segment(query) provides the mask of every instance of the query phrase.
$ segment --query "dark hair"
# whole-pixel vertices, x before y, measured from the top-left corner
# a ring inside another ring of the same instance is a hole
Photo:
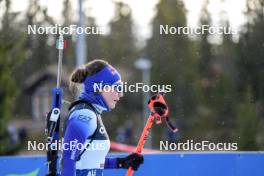
[[[88,62],[88,63],[77,68],[71,73],[70,80],[70,89],[72,89],[76,83],[83,83],[86,77],[89,76],[93,75],[98,72],[102,70],[104,68],[109,65],[107,61],[98,59],[95,59],[95,60]]]

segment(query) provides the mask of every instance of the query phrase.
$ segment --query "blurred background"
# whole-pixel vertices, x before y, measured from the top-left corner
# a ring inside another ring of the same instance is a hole
[[[103,35],[85,35],[82,45],[86,51],[85,62],[103,58],[119,70],[123,76],[123,80],[131,84],[142,81],[142,71],[134,63],[140,58],[146,58],[151,62],[150,79],[150,84],[172,84],[172,91],[166,95],[170,111],[170,117],[180,130],[177,134],[172,134],[165,125],[155,126],[152,131],[152,149],[159,149],[159,141],[165,141],[184,142],[189,139],[198,142],[205,140],[213,142],[237,142],[239,150],[246,151],[256,151],[264,149],[264,108],[264,4],[264,0],[201,0],[197,1],[183,0],[147,0],[143,1],[115,0],[83,0],[83,19],[82,23],[86,26],[100,26],[107,32]],[[6,155],[39,154],[39,151],[27,151],[27,141],[32,140],[44,142],[45,115],[50,109],[51,104],[52,88],[56,86],[57,62],[58,58],[55,43],[57,35],[47,34],[27,34],[27,25],[52,26],[59,23],[63,26],[68,26],[72,24],[80,24],[79,6],[78,1],[68,0],[55,1],[47,0],[30,0],[26,1],[12,0],[0,0],[0,155]],[[132,145],[136,145],[144,125],[142,114],[146,102],[142,103],[143,92],[137,93],[126,93],[114,111],[105,114],[103,119],[107,130],[112,141]],[[62,86],[64,91],[63,98],[63,117],[66,116],[69,103],[75,99],[75,94],[68,89],[68,79],[71,72],[77,66],[78,36],[65,36],[68,46],[64,51],[63,64]],[[230,27],[238,31],[238,34],[214,35],[207,33],[201,35],[160,35],[160,25],[197,27],[203,25]]]

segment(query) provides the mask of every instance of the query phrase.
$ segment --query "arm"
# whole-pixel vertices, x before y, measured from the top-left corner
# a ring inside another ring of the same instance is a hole
[[[90,110],[84,109],[80,109],[82,110],[77,110],[73,112],[68,121],[67,129],[66,129],[63,143],[64,143],[63,155],[62,176],[75,176],[76,172],[76,168],[75,166],[76,160],[82,150],[78,148],[74,148],[77,144],[78,143],[84,144],[87,138],[95,131],[97,126],[96,119],[96,115]]]
[[[117,168],[117,158],[114,158],[106,157],[105,160],[104,168],[107,169],[113,169]]]

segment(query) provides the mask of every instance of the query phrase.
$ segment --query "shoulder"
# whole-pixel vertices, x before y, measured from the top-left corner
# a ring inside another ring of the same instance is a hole
[[[75,109],[70,115],[68,120],[66,129],[66,133],[70,131],[72,132],[70,133],[74,132],[80,136],[82,136],[85,138],[86,138],[92,134],[96,130],[97,126],[97,117],[94,111],[93,111],[89,109]]]
[[[77,109],[75,110],[70,114],[68,122],[67,122],[70,127],[75,129],[76,130],[88,130],[88,129],[93,131],[94,130],[97,128],[97,118],[96,114],[93,110],[85,108],[83,109]]]
[[[93,110],[85,108],[83,109],[77,109],[72,112],[69,117],[69,120],[74,120],[72,119],[79,121],[88,122],[92,120],[96,120],[96,114]]]

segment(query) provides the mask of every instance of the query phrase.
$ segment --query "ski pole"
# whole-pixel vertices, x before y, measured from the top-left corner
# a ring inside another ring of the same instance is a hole
[[[58,149],[58,145],[60,128],[60,111],[62,103],[62,95],[63,91],[61,87],[60,88],[61,82],[62,66],[63,50],[65,47],[64,39],[62,34],[60,34],[59,38],[56,43],[56,47],[58,50],[58,58],[57,79],[57,83],[56,88],[53,88],[52,95],[52,103],[51,110],[48,114],[47,116],[47,120],[45,132],[47,137],[48,148],[47,155],[47,161],[48,171],[47,176],[56,176],[57,172]]]
[[[143,149],[148,136],[149,136],[149,134],[154,122],[154,118],[153,116],[149,116],[143,131],[141,135],[140,139],[136,148],[136,153],[140,154],[141,153]],[[132,176],[134,171],[133,171],[132,167],[129,167],[127,172],[126,175],[127,176]]]
[[[173,126],[168,119],[168,114],[169,112],[168,107],[164,99],[164,97],[165,93],[159,93],[156,95],[152,96],[148,102],[148,106],[150,110],[150,114],[147,121],[140,138],[136,148],[136,150],[135,152],[139,154],[142,153],[145,143],[149,135],[151,129],[154,124],[154,123],[159,124],[163,123],[162,122],[162,119],[165,119],[168,126],[174,133],[178,131],[178,129]],[[133,167],[129,167],[128,172],[127,170],[126,176],[132,176],[134,172],[132,168]]]

